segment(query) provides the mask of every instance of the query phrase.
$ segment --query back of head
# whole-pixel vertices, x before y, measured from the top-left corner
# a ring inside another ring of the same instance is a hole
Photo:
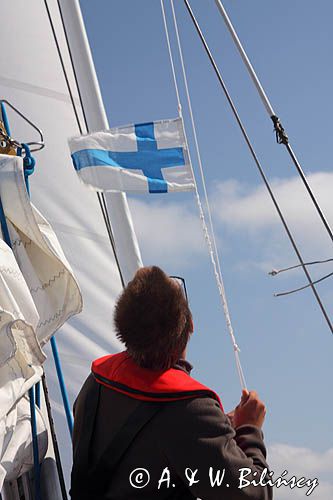
[[[192,316],[181,286],[173,279],[168,277],[158,266],[140,268],[134,278],[127,286],[121,295],[116,305],[114,317],[117,336],[125,345],[129,353],[138,365],[155,370],[164,370],[169,368],[179,359],[185,348],[192,330]]]

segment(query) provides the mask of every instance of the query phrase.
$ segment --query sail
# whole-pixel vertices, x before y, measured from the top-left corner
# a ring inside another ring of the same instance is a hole
[[[44,1],[36,0],[27,3],[23,0],[4,2],[1,8],[2,23],[1,30],[2,49],[0,55],[0,98],[7,99],[43,130],[46,148],[35,154],[36,166],[30,184],[32,202],[51,224],[79,283],[83,297],[83,313],[69,320],[56,334],[65,379],[71,404],[89,371],[92,358],[118,350],[121,346],[114,336],[112,317],[114,303],[122,288],[120,277],[96,194],[80,183],[72,166],[67,139],[79,133],[78,126],[56,47]],[[112,208],[111,221],[120,262],[126,281],[141,263],[139,251],[124,195],[107,199],[108,206]],[[71,458],[71,447],[50,348],[45,346],[48,357],[45,366],[65,474],[70,470]],[[68,78],[74,93],[74,102],[80,119],[83,124],[83,117],[59,12],[57,2],[49,0],[48,3],[63,56]],[[8,110],[12,136],[23,142],[38,140],[34,131],[19,117]]]

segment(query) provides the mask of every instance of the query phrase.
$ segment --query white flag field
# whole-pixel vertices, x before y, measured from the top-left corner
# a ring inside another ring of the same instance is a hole
[[[126,126],[71,138],[69,144],[74,167],[83,182],[98,191],[110,191],[134,193],[163,193],[185,191],[191,191],[196,187],[188,151],[182,118],[173,119]]]

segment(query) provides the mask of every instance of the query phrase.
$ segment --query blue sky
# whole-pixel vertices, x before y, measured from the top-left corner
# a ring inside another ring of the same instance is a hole
[[[328,471],[324,465],[332,447],[332,400],[329,389],[332,376],[333,339],[310,290],[282,298],[273,298],[274,291],[294,288],[306,282],[301,270],[272,278],[267,273],[273,268],[298,263],[290,244],[278,219],[182,2],[175,1],[201,151],[216,231],[226,289],[234,327],[249,388],[255,388],[266,403],[268,412],[264,430],[269,446],[290,446],[279,453],[295,450],[298,461],[311,452],[315,471],[327,480]],[[225,0],[224,4],[272,103],[286,130],[329,221],[333,226],[332,187],[331,132],[333,71],[331,62],[333,5],[327,0],[316,2],[294,0],[275,2]],[[195,321],[195,332],[190,344],[188,356],[195,366],[194,376],[218,391],[227,410],[238,403],[240,392],[232,351],[208,254],[205,248],[193,194],[132,198],[130,204],[145,263],[161,265],[168,273],[184,275],[186,280]],[[96,2],[80,0],[110,126],[176,117],[177,108],[159,0],[100,0]],[[206,35],[229,89],[306,260],[332,256],[332,245],[312,207],[283,147],[276,144],[271,124],[218,12],[213,1],[192,0],[191,4]],[[188,138],[192,147],[193,141],[176,47],[173,43]],[[332,281],[328,280],[317,287],[332,318]],[[333,267],[327,264],[312,270],[314,278],[330,272]],[[170,12],[170,4],[166,2],[172,41],[175,41]],[[333,486],[327,483],[325,492],[332,492]],[[323,493],[319,498],[326,499],[331,495]]]

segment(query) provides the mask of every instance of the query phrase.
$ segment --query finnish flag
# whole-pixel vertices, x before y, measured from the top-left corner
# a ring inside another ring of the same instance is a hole
[[[74,167],[82,181],[98,191],[120,191],[132,193],[162,193],[193,190],[195,186],[187,148],[182,118],[126,126],[76,137],[69,140],[69,144]]]

